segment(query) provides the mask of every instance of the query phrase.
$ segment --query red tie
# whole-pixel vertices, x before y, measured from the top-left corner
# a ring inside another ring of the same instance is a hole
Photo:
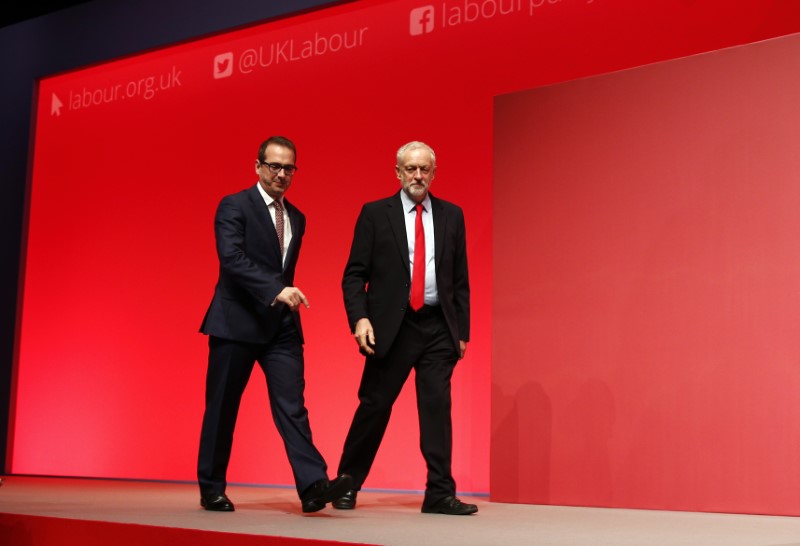
[[[425,283],[425,237],[422,220],[423,205],[416,204],[415,239],[410,303],[413,310],[418,310],[424,305]]]

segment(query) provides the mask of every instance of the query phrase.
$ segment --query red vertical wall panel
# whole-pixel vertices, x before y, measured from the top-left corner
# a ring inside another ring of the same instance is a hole
[[[492,499],[516,502],[800,515],[800,471],[796,462],[800,447],[800,188],[800,62],[800,37],[794,36],[504,96],[495,100],[495,142]]]

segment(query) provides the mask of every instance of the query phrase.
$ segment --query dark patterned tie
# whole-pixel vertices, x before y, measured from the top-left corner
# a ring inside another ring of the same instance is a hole
[[[422,221],[423,206],[420,204],[416,204],[415,237],[413,265],[410,302],[412,309],[418,310],[424,305],[425,283],[425,236]]]
[[[284,210],[283,206],[279,200],[274,200],[275,214],[275,225],[281,253],[281,256],[283,256],[284,250]]]

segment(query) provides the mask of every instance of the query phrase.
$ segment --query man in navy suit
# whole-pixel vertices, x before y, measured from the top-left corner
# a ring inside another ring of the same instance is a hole
[[[310,306],[306,297],[294,284],[295,271],[305,229],[305,216],[284,197],[297,170],[295,144],[283,137],[271,137],[261,144],[255,166],[258,184],[223,198],[218,207],[215,219],[216,246],[219,259],[219,277],[213,298],[199,331],[209,336],[209,352],[205,404],[198,460],[198,478],[203,508],[214,511],[234,511],[234,506],[226,494],[226,477],[236,420],[243,393],[256,361],[264,371],[273,419],[284,443],[304,513],[318,511],[352,487],[350,476],[343,476],[329,483],[326,463],[313,443],[304,397],[303,337],[299,311],[300,306]]]
[[[436,159],[433,149],[421,142],[409,142],[397,151],[396,173],[402,190],[390,197],[364,205],[357,220],[349,258],[345,268],[342,284],[345,306],[350,328],[366,361],[358,393],[360,402],[348,433],[339,467],[339,475],[351,475],[355,486],[332,504],[339,509],[355,509],[357,493],[366,479],[389,421],[392,407],[410,373],[414,369],[420,429],[420,445],[427,467],[427,480],[422,512],[465,516],[477,512],[477,506],[459,501],[451,469],[452,439],[451,410],[451,378],[457,361],[464,357],[469,336],[470,299],[466,247],[465,224],[462,210],[455,205],[432,196],[428,191],[436,172]]]

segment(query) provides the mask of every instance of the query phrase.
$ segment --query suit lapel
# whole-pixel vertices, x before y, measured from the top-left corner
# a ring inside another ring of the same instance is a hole
[[[438,265],[442,257],[445,237],[445,232],[447,224],[447,219],[444,210],[444,208],[439,200],[430,195],[431,201],[431,205],[433,216],[434,233],[435,255],[435,264]]]
[[[297,245],[301,238],[298,222],[299,222],[299,215],[296,208],[284,198],[283,202],[288,214],[290,226],[291,226],[292,238],[286,253],[286,259],[284,262],[284,270],[286,269],[286,265],[292,263],[293,256],[296,252]],[[277,239],[277,233],[276,235],[276,241]]]
[[[395,196],[387,200],[387,214],[392,231],[394,235],[398,250],[401,256],[401,259],[407,272],[410,276],[410,268],[408,244],[405,222],[405,214],[399,192]]]
[[[257,188],[254,185],[248,192],[248,196],[255,213],[255,215],[260,227],[266,235],[266,238],[270,247],[270,251],[274,253],[276,257],[280,260],[280,249],[276,229],[271,217],[269,209]]]

